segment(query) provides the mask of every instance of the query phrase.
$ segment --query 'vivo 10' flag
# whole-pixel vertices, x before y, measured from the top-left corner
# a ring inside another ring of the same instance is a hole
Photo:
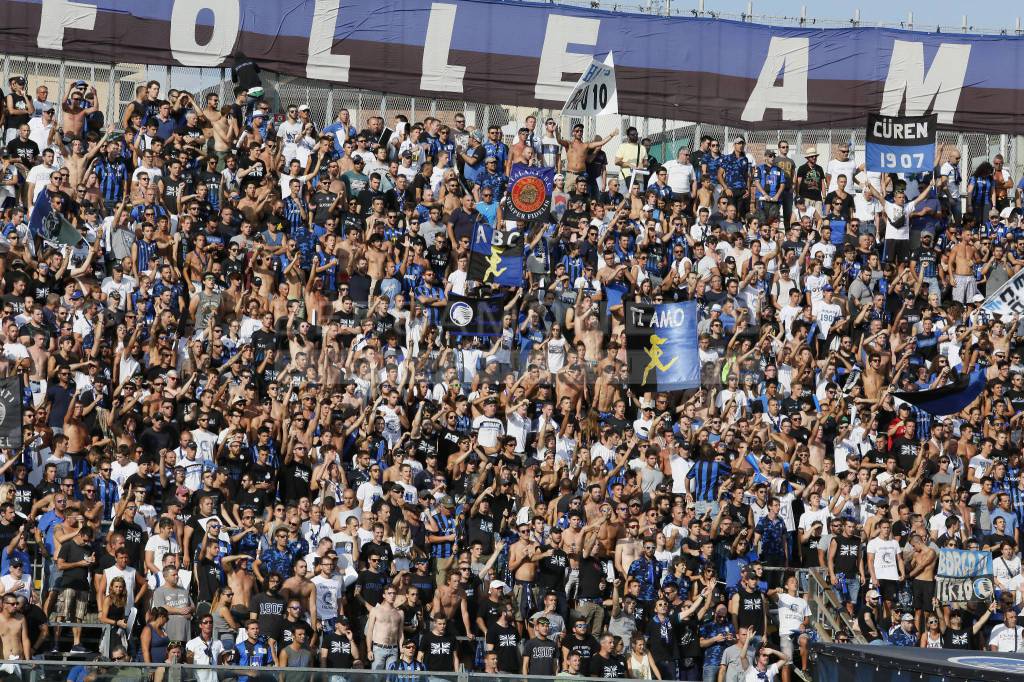
[[[652,305],[629,302],[624,305],[627,327],[627,343],[630,384],[643,390],[670,391],[699,387],[700,383],[700,366],[697,347],[697,309],[695,301],[678,303],[668,303]]]
[[[869,171],[900,173],[914,173],[931,172],[935,162],[935,152],[937,116],[888,116],[877,114],[869,114],[866,135],[866,166]]]

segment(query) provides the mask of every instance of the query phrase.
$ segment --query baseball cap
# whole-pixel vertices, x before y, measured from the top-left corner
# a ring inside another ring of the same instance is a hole
[[[823,293],[824,292],[831,292],[833,291],[833,287],[829,284],[825,284],[822,288]]]
[[[871,589],[866,593],[865,598],[870,601],[877,600],[880,596],[878,590]]]
[[[976,294],[971,298],[972,303],[983,303],[985,299],[985,297],[981,294]]]
[[[300,111],[308,111],[311,109],[310,108],[308,104],[303,104],[298,106],[297,110]]]
[[[498,580],[492,580],[489,585],[489,590],[493,590],[497,589],[506,592],[510,591],[509,587],[504,581]]]
[[[711,310],[713,312],[717,312],[715,311],[721,312],[723,309],[721,305],[716,303],[712,305]]]
[[[901,618],[902,623],[903,622],[913,622],[914,618],[913,614],[909,613],[904,613]]]
[[[737,136],[733,141],[734,144],[743,143],[745,144],[745,138],[742,136]]]
[[[450,496],[444,495],[446,496],[441,497],[439,501],[440,506],[450,508],[454,508],[455,504],[453,500]]]
[[[23,560],[17,557],[12,557],[9,562],[9,565],[13,567],[23,567]]]

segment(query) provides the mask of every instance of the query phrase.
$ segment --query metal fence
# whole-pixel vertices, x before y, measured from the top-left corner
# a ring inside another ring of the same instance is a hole
[[[528,115],[560,119],[563,131],[581,119],[560,118],[560,110],[475,103],[467,100],[424,98],[343,87],[330,83],[264,73],[264,85],[268,98],[279,112],[288,104],[309,104],[311,120],[320,128],[334,120],[339,110],[347,108],[353,120],[362,126],[370,116],[380,115],[389,122],[400,113],[415,122],[432,115],[450,126],[456,113],[464,113],[468,127],[483,129],[493,125],[500,126],[510,142]],[[160,81],[164,93],[171,87],[191,91],[201,103],[204,94],[218,92],[223,103],[231,98],[232,85],[227,69],[168,66],[152,66],[128,63],[109,65],[66,60],[4,55],[2,67],[3,83],[11,75],[24,75],[28,81],[28,92],[33,95],[37,86],[45,85],[50,89],[49,101],[58,102],[71,82],[82,79],[95,86],[107,120],[118,120],[134,97],[136,87],[150,80]],[[660,160],[673,159],[680,147],[694,147],[704,133],[725,141],[741,133],[747,140],[747,151],[759,159],[765,147],[773,148],[781,138],[789,141],[797,162],[802,162],[800,155],[807,146],[816,145],[822,159],[828,159],[841,143],[853,144],[854,159],[864,143],[863,129],[796,129],[748,131],[707,122],[685,122],[637,116],[621,116],[620,131],[634,124],[642,137],[652,139],[651,153]],[[964,180],[978,163],[1000,153],[1004,156],[1006,169],[1016,178],[1021,176],[1024,155],[1016,154],[1021,138],[1002,134],[939,132],[939,154],[952,145],[961,150]],[[584,118],[585,140],[600,132],[606,133],[615,125]],[[607,148],[611,159],[614,146]]]

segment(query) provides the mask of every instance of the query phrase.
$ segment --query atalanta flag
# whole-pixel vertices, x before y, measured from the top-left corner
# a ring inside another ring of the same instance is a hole
[[[20,380],[17,376],[0,379],[0,448],[6,448],[20,450],[23,446],[22,419],[22,389]]]
[[[970,374],[962,376],[956,382],[931,390],[907,392],[896,392],[892,394],[894,399],[901,400],[935,416],[940,416],[956,414],[974,402],[987,386],[986,372],[985,368],[979,368]]]
[[[866,169],[874,172],[917,173],[931,172],[935,163],[937,115],[919,116],[888,116],[877,114],[869,114],[866,135]]]
[[[487,222],[481,222],[474,227],[471,239],[468,279],[487,284],[509,286],[521,286],[523,282],[523,240],[521,232],[506,232],[492,228]]]
[[[670,391],[699,387],[700,383],[700,365],[697,347],[697,309],[695,301],[650,305],[631,302],[625,303],[628,360],[630,384],[643,390]]]
[[[505,217],[512,220],[533,221],[545,218],[550,209],[555,170],[551,168],[533,167],[522,164],[514,164],[511,169],[504,213]]]
[[[442,328],[452,333],[488,337],[500,336],[502,332],[502,324],[505,300],[505,296],[495,296],[479,298],[449,294],[442,318]]]

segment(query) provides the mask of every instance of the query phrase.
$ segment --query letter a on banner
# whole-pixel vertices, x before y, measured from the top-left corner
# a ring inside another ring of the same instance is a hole
[[[562,110],[562,116],[577,116],[618,115],[618,104],[614,66],[612,53],[609,53],[603,62],[593,59],[571,93]]]

